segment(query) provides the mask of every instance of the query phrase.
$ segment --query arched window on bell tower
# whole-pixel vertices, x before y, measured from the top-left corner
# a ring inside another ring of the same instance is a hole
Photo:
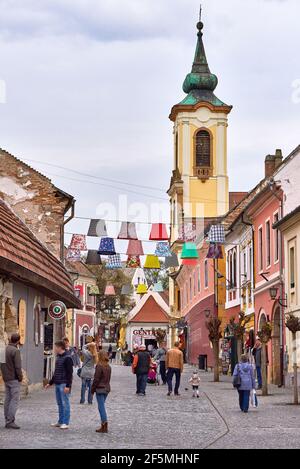
[[[204,129],[200,129],[196,134],[195,139],[195,158],[194,175],[202,179],[208,179],[212,174],[212,139],[211,135],[209,131]]]

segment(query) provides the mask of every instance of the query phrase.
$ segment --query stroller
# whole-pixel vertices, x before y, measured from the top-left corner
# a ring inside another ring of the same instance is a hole
[[[158,366],[156,362],[152,361],[151,360],[150,368],[148,374],[148,384],[159,385],[158,374]]]

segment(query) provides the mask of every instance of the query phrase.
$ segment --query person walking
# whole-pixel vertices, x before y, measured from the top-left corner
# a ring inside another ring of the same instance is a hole
[[[171,396],[173,389],[173,380],[174,374],[176,379],[175,383],[174,394],[179,397],[179,390],[181,378],[181,375],[183,371],[184,363],[183,353],[180,349],[180,344],[177,340],[174,345],[174,347],[167,352],[166,357],[167,380],[168,386],[168,396]]]
[[[5,428],[17,430],[21,428],[15,423],[16,415],[20,398],[20,390],[22,379],[23,379],[22,370],[21,356],[19,348],[20,342],[20,335],[16,333],[17,334],[12,334],[10,341],[5,350],[5,363],[1,364],[2,377],[5,385],[5,399],[4,406]]]
[[[83,358],[83,363],[79,373],[82,381],[81,390],[81,395],[80,404],[85,404],[86,394],[87,389],[88,391],[88,404],[92,406],[93,398],[91,390],[92,382],[95,372],[95,366],[98,360],[97,355],[97,349],[96,344],[93,342],[87,344],[83,346],[82,352]]]
[[[258,389],[262,389],[262,369],[261,371],[262,363],[262,344],[259,338],[257,338],[252,353],[254,357],[255,362],[256,372],[258,384]]]
[[[199,388],[201,381],[201,380],[197,371],[194,371],[191,378],[190,378],[189,382],[192,386],[193,392],[193,398],[197,397],[197,398],[201,397],[199,395]]]
[[[250,396],[251,390],[255,390],[256,386],[253,366],[249,362],[248,355],[242,355],[241,358],[240,363],[237,364],[234,370],[233,377],[233,382],[238,391],[239,395],[239,403],[241,411],[247,414],[249,410]],[[238,377],[238,385],[235,384],[237,380]]]
[[[165,385],[167,384],[166,369],[166,360],[167,348],[167,344],[166,342],[162,342],[155,355],[155,360],[159,363],[159,367],[160,375],[162,380],[162,384]]]
[[[105,404],[108,396],[111,390],[110,384],[111,378],[111,368],[109,364],[109,357],[107,352],[101,350],[98,355],[98,364],[97,362],[94,378],[92,385],[92,394],[96,394],[96,395],[101,422],[101,427],[96,430],[97,433],[108,433],[108,421]]]
[[[73,361],[66,349],[65,341],[56,341],[55,346],[56,360],[54,373],[52,378],[45,388],[47,389],[54,385],[55,385],[56,400],[58,406],[59,418],[57,423],[51,424],[51,426],[61,428],[59,429],[65,430],[69,428],[70,418],[70,398],[73,376]]]
[[[137,388],[136,393],[139,396],[145,396],[149,370],[150,369],[151,359],[149,352],[147,352],[145,345],[140,345],[139,350],[134,357],[132,368],[134,374],[136,374],[136,384]]]

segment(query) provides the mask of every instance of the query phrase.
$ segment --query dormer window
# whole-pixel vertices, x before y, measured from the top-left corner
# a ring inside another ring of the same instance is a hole
[[[200,129],[196,134],[195,139],[195,166],[194,175],[202,179],[208,179],[212,174],[212,139],[211,135],[209,131],[204,129]]]

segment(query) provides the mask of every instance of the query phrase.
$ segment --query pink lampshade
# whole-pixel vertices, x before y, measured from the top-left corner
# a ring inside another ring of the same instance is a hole
[[[197,259],[183,259],[182,261],[182,265],[191,266],[196,266],[198,263]]]
[[[149,239],[152,241],[165,241],[169,240],[169,237],[167,232],[166,225],[161,223],[157,223],[159,224],[152,224],[152,227]]]
[[[144,255],[143,246],[141,241],[139,240],[130,240],[128,244],[128,248],[126,253],[128,257],[129,256],[140,256]]]
[[[105,291],[105,296],[116,296],[116,294],[115,289],[113,285],[107,285]]]

